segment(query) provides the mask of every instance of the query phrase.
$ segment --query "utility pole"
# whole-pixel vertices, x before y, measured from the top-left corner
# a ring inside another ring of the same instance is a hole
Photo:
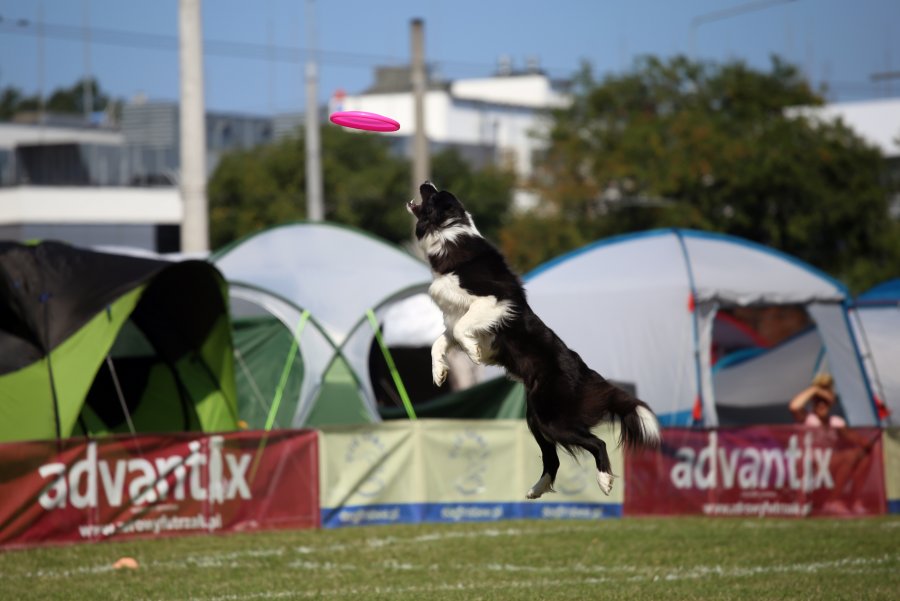
[[[316,51],[315,9],[314,0],[307,0],[306,7],[308,42],[308,51],[305,71],[306,91],[305,137],[306,167],[307,219],[311,221],[324,221],[324,198],[322,176],[320,134],[320,128],[318,106],[318,91]]]
[[[90,0],[83,0],[83,23],[84,45],[84,75],[82,91],[83,97],[83,106],[85,121],[90,126],[93,109],[93,89],[91,59],[90,12]]]
[[[181,230],[181,251],[186,253],[195,252],[207,252],[209,248],[209,238],[208,209],[206,192],[206,136],[202,50],[201,0],[179,0],[180,111],[180,186],[183,205],[183,214]]]
[[[411,21],[411,79],[414,102],[414,128],[412,152],[412,198],[418,197],[419,185],[430,178],[430,159],[428,141],[426,131],[425,112],[426,76],[424,53],[424,23],[422,19],[416,18]]]

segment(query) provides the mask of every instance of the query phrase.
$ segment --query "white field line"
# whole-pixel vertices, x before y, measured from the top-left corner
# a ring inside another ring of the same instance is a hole
[[[498,582],[485,579],[478,582],[467,582],[391,587],[384,586],[336,588],[312,591],[262,591],[254,593],[189,598],[194,601],[243,601],[277,599],[295,599],[333,597],[370,597],[374,595],[432,595],[436,593],[451,591],[465,591],[558,588],[562,585],[606,585],[620,583],[622,578],[607,576],[596,577],[533,579]],[[876,568],[900,559],[899,554],[870,558],[846,558],[839,560],[775,566],[755,566],[726,568],[721,566],[698,566],[682,570],[674,570],[643,574],[639,572],[656,572],[656,570],[642,566],[619,566],[609,571],[634,572],[626,580],[636,582],[691,580],[713,576],[720,578],[736,578],[783,573],[814,573],[824,570],[840,569],[857,573],[870,573]],[[487,568],[502,571],[517,570],[521,571],[559,574],[567,572],[565,568],[555,569],[491,564]]]
[[[154,569],[175,570],[184,569],[237,567],[252,565],[242,560],[257,558],[290,556],[294,553],[302,556],[317,555],[331,552],[358,551],[362,548],[377,549],[394,546],[414,545],[440,543],[452,539],[472,539],[485,538],[562,535],[575,532],[596,531],[601,537],[603,532],[592,523],[581,526],[570,524],[551,529],[509,528],[493,528],[481,530],[447,531],[434,531],[410,537],[393,536],[355,540],[349,543],[337,543],[327,545],[261,548],[249,548],[236,551],[187,555],[172,559],[141,562],[140,569]],[[535,573],[568,571],[578,573],[634,572],[644,569],[639,566],[571,566],[552,570],[534,566],[513,566],[492,564],[477,566],[466,565],[467,570],[516,571],[528,571]],[[92,575],[108,573],[115,570],[109,564],[60,569],[41,569],[20,573],[0,573],[0,578],[20,577],[66,578],[79,575]],[[324,569],[343,570],[356,569],[353,563],[338,564],[333,562],[306,561],[299,559],[288,563],[289,567],[297,569]],[[741,523],[744,527],[752,528],[765,527],[770,524],[777,529],[782,523],[776,520],[769,521],[749,520]],[[435,566],[418,567],[413,564],[383,565],[387,569],[404,570],[427,569],[434,570]],[[785,568],[784,566],[761,567],[774,573]],[[879,527],[900,525],[899,521],[879,524]],[[677,579],[688,577],[683,570],[673,577]],[[716,570],[720,568],[699,567],[690,569],[705,570]],[[838,525],[845,527],[848,522],[841,521]],[[794,564],[812,566],[817,564]],[[633,526],[642,526],[638,521]]]
[[[293,549],[299,553],[318,553],[332,551],[358,550],[362,546],[374,549],[398,545],[409,545],[437,543],[453,539],[494,538],[507,536],[512,537],[519,537],[527,535],[536,535],[543,536],[597,530],[596,526],[591,527],[563,527],[551,529],[527,529],[515,528],[460,531],[437,531],[410,537],[400,537],[394,536],[356,540],[350,543],[339,543],[322,546],[298,546]]]
[[[168,560],[141,562],[140,568],[180,569],[237,567],[242,559],[285,556],[293,552],[302,555],[347,551],[359,551],[361,547],[376,549],[397,545],[412,545],[438,543],[452,539],[493,538],[500,537],[518,537],[532,535],[555,535],[592,530],[596,530],[596,526],[566,526],[550,529],[509,528],[461,531],[435,531],[411,537],[398,537],[394,536],[356,540],[350,543],[339,543],[317,546],[298,546],[291,549],[282,547],[262,548],[251,548],[235,551],[201,554],[191,554]],[[41,569],[17,574],[0,572],[0,576],[28,578],[33,577],[56,578],[65,578],[77,575],[106,573],[114,570],[111,564],[97,565],[63,569]]]

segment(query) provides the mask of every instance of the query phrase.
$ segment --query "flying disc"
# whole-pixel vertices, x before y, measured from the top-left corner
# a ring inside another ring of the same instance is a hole
[[[389,132],[396,131],[400,128],[400,124],[395,120],[385,116],[375,113],[363,111],[339,111],[330,115],[330,120],[337,125],[363,130],[379,132]]]

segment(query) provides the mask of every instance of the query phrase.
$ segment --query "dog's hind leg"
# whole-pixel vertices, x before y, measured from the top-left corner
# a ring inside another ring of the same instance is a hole
[[[536,499],[548,492],[554,492],[552,487],[556,477],[560,464],[555,443],[548,440],[541,431],[540,426],[536,418],[530,411],[526,411],[526,421],[530,430],[540,449],[542,454],[543,471],[541,476],[537,482],[532,486],[526,494],[527,499]]]
[[[611,462],[607,451],[605,442],[595,436],[589,431],[583,431],[578,434],[577,440],[573,440],[574,443],[588,451],[594,457],[597,469],[597,481],[601,491],[608,496],[611,492],[614,476],[612,475]]]

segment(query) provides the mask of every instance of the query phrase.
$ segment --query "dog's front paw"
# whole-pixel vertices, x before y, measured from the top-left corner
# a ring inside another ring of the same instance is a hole
[[[445,382],[449,372],[448,367],[446,364],[435,362],[433,362],[432,366],[432,370],[433,380],[434,384],[439,387]]]
[[[608,496],[611,492],[614,478],[610,473],[598,471],[597,476],[597,481],[600,488],[603,493]]]
[[[477,343],[471,340],[466,340],[460,344],[464,351],[475,365],[480,365],[482,362],[482,355],[481,348],[477,344]]]

